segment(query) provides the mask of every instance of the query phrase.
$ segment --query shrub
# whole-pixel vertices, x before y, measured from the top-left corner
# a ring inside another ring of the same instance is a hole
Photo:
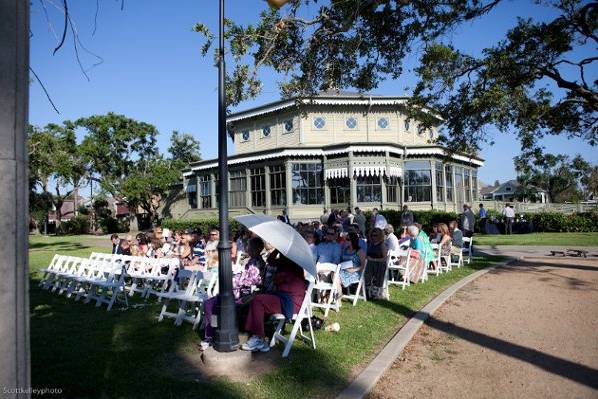
[[[120,220],[113,217],[109,215],[104,215],[103,217],[99,217],[98,223],[104,234],[119,233],[124,233],[129,231],[129,225],[128,220],[124,219],[125,220]]]
[[[193,220],[171,219],[166,219],[161,221],[161,227],[169,229],[173,231],[180,230],[195,229],[199,229],[203,234],[207,233],[210,227],[219,225],[219,222],[217,218],[212,218],[210,219]],[[231,238],[235,235],[241,225],[237,221],[233,219],[229,219],[229,223],[231,234]]]
[[[444,223],[448,225],[449,222],[453,220],[458,220],[458,214],[451,212],[446,212],[434,210],[428,211],[412,211],[414,217],[414,221],[421,224],[425,232],[430,233],[433,224],[438,223]],[[380,212],[395,229],[401,226],[401,211],[395,210],[386,210]],[[367,214],[369,220],[371,216],[370,211]]]
[[[87,234],[89,231],[89,221],[87,217],[83,215],[79,215],[74,217],[67,221],[61,223],[60,228],[61,232],[68,234],[78,235],[79,234]]]

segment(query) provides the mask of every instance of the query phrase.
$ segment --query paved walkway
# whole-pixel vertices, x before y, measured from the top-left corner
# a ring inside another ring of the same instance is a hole
[[[393,366],[380,381],[372,393],[370,398],[566,398],[598,398],[598,261],[536,258],[492,271],[471,283],[454,296],[429,319]]]
[[[517,258],[525,256],[525,257],[532,256],[546,256],[550,255],[550,251],[553,250],[578,249],[588,251],[589,255],[594,255],[598,256],[598,247],[568,246],[527,246],[505,245],[495,246],[497,245],[476,245],[474,240],[474,255],[496,255],[513,257]]]

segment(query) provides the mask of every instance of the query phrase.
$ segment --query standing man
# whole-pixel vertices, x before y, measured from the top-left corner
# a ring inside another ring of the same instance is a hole
[[[474,232],[475,220],[475,216],[471,208],[470,204],[467,203],[463,205],[463,212],[461,215],[461,228],[463,232],[464,237],[472,237]]]
[[[359,233],[360,237],[364,237],[365,236],[366,228],[366,218],[365,216],[359,207],[355,207],[355,210],[354,223],[358,225],[359,229]]]
[[[372,211],[371,224],[371,228],[378,228],[382,230],[385,228],[388,223],[387,222],[386,218],[381,214],[379,212],[378,208],[374,208]]]
[[[320,220],[323,225],[327,225],[328,224],[328,220],[330,215],[330,211],[329,213],[326,208],[325,210],[324,208],[323,213],[320,218]]]
[[[484,234],[486,233],[486,232],[487,212],[482,203],[480,203],[479,206],[479,210],[480,228],[480,232]]]
[[[414,224],[414,217],[413,213],[409,210],[407,205],[404,205],[402,209],[401,216],[401,228],[405,229],[409,226]]]
[[[279,220],[283,222],[283,223],[290,224],[290,220],[287,214],[287,210],[285,209],[283,209],[282,212],[282,214],[277,217],[278,219]]]
[[[511,205],[512,204],[507,204],[503,211],[503,215],[505,218],[505,234],[510,235],[512,234],[512,226],[515,215],[515,212]]]

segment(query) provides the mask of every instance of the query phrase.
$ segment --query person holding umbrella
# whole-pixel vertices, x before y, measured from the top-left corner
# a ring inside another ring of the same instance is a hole
[[[270,345],[265,339],[265,316],[275,314],[283,314],[287,320],[291,320],[294,313],[298,312],[303,301],[306,289],[306,286],[303,269],[294,262],[287,258],[282,254],[278,254],[276,261],[276,272],[274,276],[274,283],[277,290],[270,293],[260,293],[255,295],[250,303],[247,317],[245,325],[245,330],[252,334],[248,341],[242,345],[242,350],[253,351],[268,352],[270,349]]]
[[[306,291],[306,275],[315,276],[316,268],[310,247],[300,234],[290,226],[272,217],[265,215],[245,215],[234,218],[276,249],[269,257],[268,262],[276,267],[276,271],[273,277],[273,288],[270,292],[256,294],[250,303],[245,328],[252,336],[241,348],[245,350],[266,352],[271,349],[265,339],[264,319],[267,314],[283,314],[287,320],[291,320],[294,314],[300,310]]]

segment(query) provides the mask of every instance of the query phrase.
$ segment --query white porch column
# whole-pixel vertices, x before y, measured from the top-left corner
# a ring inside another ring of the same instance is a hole
[[[265,184],[266,196],[265,201],[266,213],[269,214],[271,213],[271,195],[270,174],[270,169],[268,165],[266,165],[264,170],[265,172]]]
[[[30,387],[29,309],[28,268],[28,180],[26,140],[26,131],[28,118],[29,68],[29,1],[17,0],[1,0],[0,5],[0,86],[0,188],[0,217],[6,238],[0,241],[0,318],[0,386],[9,389]],[[30,396],[5,393],[6,398],[28,397]]]
[[[350,202],[349,207],[353,208],[357,206],[357,194],[356,179],[354,178],[353,159],[354,156],[351,150],[348,154],[348,171],[350,194]]]

